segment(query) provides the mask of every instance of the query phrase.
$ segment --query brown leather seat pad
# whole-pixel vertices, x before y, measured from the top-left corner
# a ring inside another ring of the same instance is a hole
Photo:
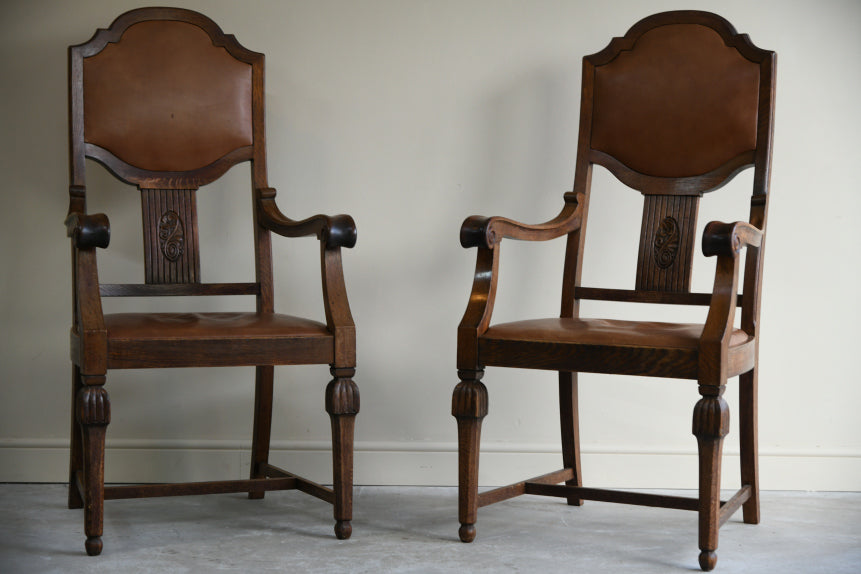
[[[542,341],[564,343],[613,346],[679,348],[696,349],[703,330],[703,324],[665,323],[599,319],[571,319],[549,318],[505,323],[491,326],[481,339]],[[743,330],[735,329],[731,335],[730,346],[741,345],[751,339]]]
[[[241,338],[258,337],[263,338],[292,337],[332,337],[324,324],[310,320],[286,315],[248,312],[223,312],[219,313],[131,313],[109,314],[104,317],[109,340],[152,340],[176,339],[181,340],[198,339]]]

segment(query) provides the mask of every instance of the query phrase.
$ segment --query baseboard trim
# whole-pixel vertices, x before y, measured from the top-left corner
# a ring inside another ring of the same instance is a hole
[[[235,479],[247,476],[250,466],[250,443],[246,441],[222,440],[118,440],[109,440],[106,451],[106,479],[110,482],[160,482]],[[679,449],[603,448],[583,446],[582,458],[585,484],[608,488],[659,488],[688,489],[697,487],[696,450]],[[429,485],[449,486],[457,483],[456,443],[426,442],[367,441],[356,443],[354,482],[365,485]],[[760,452],[761,489],[773,490],[861,491],[861,452],[851,450],[813,451],[774,449]],[[65,482],[68,470],[68,441],[49,439],[2,439],[0,443],[0,482]],[[557,469],[562,464],[557,445],[548,444],[489,443],[483,446],[480,467],[480,484],[487,486],[506,484]],[[270,459],[272,463],[322,483],[330,482],[331,454],[328,441],[273,441]],[[726,448],[723,467],[723,487],[730,488],[738,486],[738,452]]]

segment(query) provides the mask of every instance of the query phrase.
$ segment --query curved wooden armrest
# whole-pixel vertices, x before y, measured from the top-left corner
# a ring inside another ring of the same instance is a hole
[[[478,247],[473,285],[468,304],[458,328],[457,365],[459,369],[478,369],[478,337],[488,329],[493,309],[498,279],[498,270],[500,249],[492,249],[485,247]]]
[[[718,256],[716,265],[714,285],[709,311],[699,343],[700,355],[699,376],[700,386],[720,387],[726,383],[727,375],[727,364],[725,358],[732,333],[736,309],[739,268],[739,253],[741,249],[749,246],[758,248],[762,244],[763,236],[761,230],[746,222],[725,223],[714,221],[707,224],[703,233],[702,246],[704,256]],[[754,297],[754,293],[745,293],[743,297]]]
[[[267,229],[286,237],[294,237],[315,236],[323,242],[326,246],[331,248],[340,247],[352,248],[356,243],[357,233],[355,222],[351,216],[342,214],[332,216],[324,215],[315,215],[303,220],[298,221],[288,218],[280,211],[275,202],[275,190],[271,188],[259,189],[260,224]]]
[[[335,336],[335,359],[334,366],[341,367],[355,367],[355,325],[351,314],[344,277],[341,256],[341,250],[337,248],[328,248],[325,243],[320,243],[323,299],[327,326]]]
[[[565,205],[559,215],[547,222],[535,225],[531,225],[500,217],[470,216],[463,222],[460,233],[460,242],[464,248],[476,247],[492,248],[504,238],[532,241],[542,241],[556,238],[569,233],[580,227],[582,219],[583,205],[586,199],[582,193],[565,193]]]
[[[735,256],[746,246],[758,247],[761,245],[763,235],[761,230],[746,222],[725,223],[717,221],[712,221],[706,225],[703,233],[702,244],[702,249],[705,256]]]
[[[83,374],[103,374],[106,370],[107,333],[105,328],[101,302],[97,264],[96,247],[105,248],[109,245],[110,227],[107,216],[103,214],[88,215],[81,212],[72,212],[66,218],[67,235],[72,238],[73,246],[72,254],[75,321],[73,336],[77,338],[78,344],[73,346],[73,353],[77,353],[76,358]]]
[[[105,214],[94,214],[90,215],[75,212],[68,215],[65,221],[68,237],[72,238],[74,246],[81,249],[85,249],[98,247],[103,248],[107,248],[110,240],[110,226],[108,218]]]

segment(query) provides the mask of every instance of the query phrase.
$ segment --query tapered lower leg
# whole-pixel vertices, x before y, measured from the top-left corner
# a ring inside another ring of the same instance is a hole
[[[102,550],[104,491],[104,460],[106,428],[110,421],[110,404],[107,391],[99,384],[92,384],[99,381],[103,384],[105,379],[101,377],[87,377],[89,384],[80,389],[77,399],[77,419],[81,426],[84,476],[85,533],[87,537],[85,547],[88,555],[94,556],[100,554]]]
[[[83,471],[82,438],[80,427],[76,416],[77,408],[77,398],[81,385],[80,368],[73,364],[72,375],[71,424],[70,439],[70,458],[68,492],[68,508],[83,508],[84,503],[77,485],[77,474]]]
[[[106,425],[84,425],[83,431],[84,457],[86,462],[85,479],[85,533],[87,537],[85,547],[88,555],[92,556],[99,555],[102,550],[104,491],[104,446]]]
[[[332,431],[333,471],[335,534],[338,539],[348,539],[351,535],[353,474],[354,425],[360,404],[358,387],[352,379],[356,369],[348,368],[332,368],[331,372],[334,378],[328,385],[326,391],[326,410],[330,415]]]
[[[265,478],[263,467],[268,461],[270,444],[273,403],[273,388],[274,366],[256,366],[254,417],[253,436],[252,441],[250,478]],[[263,499],[266,491],[249,492],[249,499]]]
[[[757,374],[756,369],[741,375],[739,379],[739,408],[741,485],[750,487],[750,497],[742,506],[744,522],[750,524],[758,524],[760,519],[758,471],[758,463],[757,384]]]
[[[478,476],[481,424],[488,411],[488,399],[486,387],[480,381],[484,371],[474,371],[460,370],[459,374],[461,381],[454,389],[452,400],[452,414],[456,417],[458,428],[459,492],[459,519],[460,523],[459,536],[462,542],[472,542],[476,535],[475,523],[477,519],[478,497]]]
[[[695,406],[693,420],[693,434],[697,437],[699,454],[699,547],[701,551],[699,557],[700,567],[705,571],[710,571],[715,567],[717,559],[716,553],[720,523],[720,482],[722,443],[729,429],[729,412],[728,405],[721,396],[724,386],[712,387],[700,386],[700,391],[703,397]]]
[[[578,400],[578,386],[577,373],[567,372],[559,372],[559,381],[560,422],[562,445],[563,465],[565,469],[573,469],[574,477],[565,483],[571,486],[582,486],[582,479],[580,459],[580,454]],[[568,505],[580,506],[584,502],[576,497],[567,497]]]

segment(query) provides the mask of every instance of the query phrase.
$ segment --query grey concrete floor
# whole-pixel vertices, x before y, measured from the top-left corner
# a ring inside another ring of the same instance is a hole
[[[353,537],[347,541],[335,540],[330,506],[298,491],[269,493],[264,500],[252,501],[238,494],[106,502],[104,550],[99,558],[84,555],[83,511],[66,509],[66,489],[61,485],[1,484],[0,489],[0,573],[123,573],[296,572],[393,572],[404,573],[493,572],[664,573],[697,571],[696,515],[691,512],[588,502],[581,508],[568,507],[558,499],[524,496],[479,510],[477,541],[466,545],[457,540],[456,489],[435,487],[356,487]],[[861,573],[861,493],[821,493],[763,492],[761,525],[743,525],[738,515],[721,528],[717,573]]]

